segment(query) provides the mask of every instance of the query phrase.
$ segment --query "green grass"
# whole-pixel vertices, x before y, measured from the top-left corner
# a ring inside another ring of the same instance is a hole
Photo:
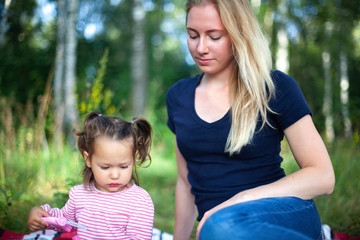
[[[5,143],[0,145],[0,227],[12,231],[22,233],[30,232],[26,229],[26,224],[28,212],[33,206],[48,203],[54,206],[62,207],[67,199],[67,194],[71,186],[81,182],[81,175],[82,161],[77,150],[65,145],[61,152],[51,146],[49,151],[33,151],[21,148],[21,144],[15,144],[7,148]],[[319,210],[323,223],[329,224],[334,231],[345,232],[354,236],[360,235],[360,179],[359,175],[360,169],[360,153],[359,142],[337,141],[333,146],[328,147],[334,167],[337,180],[334,193],[330,196],[319,197],[315,200]],[[172,232],[174,224],[174,194],[177,174],[176,169],[176,162],[173,147],[173,139],[170,133],[154,141],[152,152],[152,162],[149,167],[139,169],[140,185],[149,192],[155,205],[155,219],[154,226],[166,232]],[[284,142],[282,154],[284,158],[283,166],[287,173],[297,170],[297,166],[292,157],[286,142]]]
[[[359,143],[355,144],[350,142],[343,142],[339,141],[335,146],[329,148],[334,168],[336,179],[335,189],[331,196],[322,197],[315,199],[320,213],[323,217],[323,221],[336,230],[340,232],[345,232],[353,236],[360,236],[360,155],[360,147]]]
[[[80,172],[81,167],[77,152],[72,149],[65,147],[62,152],[52,150],[46,154],[42,152],[11,151],[11,158],[6,159],[2,153],[0,164],[3,171],[0,182],[0,227],[17,232],[25,232],[29,231],[25,228],[28,213],[32,207],[45,203],[50,203],[59,206],[63,205],[67,198],[67,194],[71,184],[78,183],[81,181]],[[7,150],[2,149],[1,153]]]

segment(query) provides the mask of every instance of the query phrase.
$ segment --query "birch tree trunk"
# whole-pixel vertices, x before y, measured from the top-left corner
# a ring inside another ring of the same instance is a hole
[[[66,53],[64,58],[65,62],[64,101],[65,100],[64,118],[65,130],[69,135],[67,136],[73,136],[69,133],[73,128],[77,126],[77,120],[78,120],[76,108],[75,88],[76,84],[76,51],[77,45],[76,30],[76,26],[78,6],[78,0],[67,0],[68,9],[66,23],[66,28],[65,51]]]
[[[64,137],[64,133],[72,143],[75,140],[70,131],[77,126],[77,116],[75,96],[76,76],[76,51],[77,45],[76,30],[76,26],[78,6],[78,0],[58,0],[57,3],[58,8],[57,33],[56,64],[54,78],[54,94],[55,116],[55,121],[54,142],[57,147],[61,149]]]
[[[334,140],[335,136],[333,124],[333,112],[332,107],[333,103],[332,98],[333,100],[332,89],[331,64],[331,56],[326,47],[322,54],[322,62],[324,74],[324,94],[323,105],[322,110],[325,117],[325,134],[326,140],[331,144]],[[328,22],[325,25],[325,34],[327,39],[330,39],[332,32],[333,27],[332,23]]]
[[[63,0],[57,0],[57,14],[58,12],[57,21],[57,40],[56,53],[55,68],[53,88],[54,95],[55,115],[54,113],[55,118],[54,141],[55,146],[59,146],[58,149],[62,149],[63,135],[63,116],[64,112],[63,95],[63,86],[64,64],[64,57],[65,35],[66,8]]]
[[[352,124],[349,115],[349,107],[348,109],[349,101],[349,86],[348,67],[347,56],[343,48],[340,53],[340,90],[341,108],[344,124],[344,133],[345,137],[349,139],[350,138],[352,137]]]
[[[331,57],[328,51],[324,51],[322,54],[322,61],[324,73],[324,93],[323,106],[322,110],[325,117],[325,136],[327,141],[331,143],[332,143],[335,137],[334,129],[333,126],[332,105],[332,82],[330,70],[331,68]]]
[[[140,116],[144,115],[146,106],[147,92],[147,69],[145,35],[143,30],[144,26],[145,15],[145,11],[142,6],[142,0],[134,0],[133,15],[134,22],[133,33],[133,50],[131,62],[132,86],[132,96],[131,94],[132,109],[134,116]]]
[[[251,4],[255,12],[255,14],[258,14],[260,6],[261,6],[261,0],[251,0]]]
[[[286,16],[286,2],[285,0],[281,0],[278,7],[278,10],[281,16],[282,21],[282,25],[278,31],[277,33],[278,47],[276,55],[276,68],[286,73],[287,73],[289,69],[288,50],[288,39],[285,27],[284,26],[284,19]]]
[[[289,69],[288,52],[288,40],[286,32],[286,30],[282,28],[278,31],[277,35],[278,43],[278,48],[276,56],[276,68],[286,73],[287,73]]]

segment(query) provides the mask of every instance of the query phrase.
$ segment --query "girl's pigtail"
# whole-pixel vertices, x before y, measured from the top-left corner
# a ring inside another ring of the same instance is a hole
[[[134,118],[131,122],[133,128],[135,133],[134,144],[135,152],[138,166],[142,165],[147,159],[151,162],[150,150],[151,146],[152,129],[150,123],[146,120],[142,118]]]
[[[101,116],[102,116],[100,112],[96,111],[92,111],[94,112],[89,113],[86,117],[83,124],[83,130],[81,131],[74,129],[72,131],[73,134],[78,137],[78,148],[81,153],[83,153],[83,151],[88,151],[89,153],[89,148],[88,144],[89,142],[89,138],[90,138],[94,137],[91,135],[93,135],[91,130],[95,128],[96,127],[96,123],[94,126],[94,122],[93,120]]]
[[[88,153],[88,157],[91,157],[93,153],[93,147],[95,139],[99,133],[99,129],[101,125],[100,122],[104,121],[101,113],[97,111],[93,111],[87,115],[85,119],[83,125],[83,129],[80,131],[73,128],[73,133],[77,138],[77,145],[80,152],[85,160],[84,152],[86,151]],[[87,186],[94,180],[93,174],[91,169],[87,167],[84,160],[83,173],[83,184]]]

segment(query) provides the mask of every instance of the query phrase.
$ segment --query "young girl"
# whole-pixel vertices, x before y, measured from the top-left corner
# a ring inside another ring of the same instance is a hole
[[[69,221],[74,221],[87,228],[85,230],[79,228],[77,233],[80,239],[151,239],[154,214],[154,206],[151,198],[147,192],[138,186],[136,167],[142,165],[146,160],[150,160],[151,126],[147,120],[139,118],[128,122],[119,118],[104,116],[97,112],[91,112],[84,122],[83,131],[73,131],[78,137],[78,148],[84,158],[83,184],[75,186],[70,190],[69,199],[63,209],[52,208],[47,204],[33,208],[29,214],[27,227],[32,231],[50,227],[41,217],[64,217]]]

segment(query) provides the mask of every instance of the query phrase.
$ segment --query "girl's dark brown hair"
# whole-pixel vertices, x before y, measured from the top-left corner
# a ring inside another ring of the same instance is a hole
[[[137,166],[141,166],[147,160],[151,161],[150,153],[152,129],[150,123],[146,120],[142,118],[135,118],[130,122],[124,120],[120,118],[107,116],[103,116],[100,112],[95,111],[88,114],[84,122],[82,131],[73,130],[73,132],[78,138],[77,145],[78,143],[78,148],[83,157],[86,150],[90,159],[93,155],[95,150],[94,148],[95,142],[98,137],[105,137],[115,141],[123,141],[121,140],[131,141],[133,148],[133,153],[134,165],[132,179],[137,185],[139,184],[137,170]],[[83,183],[87,186],[95,180],[91,169],[84,162],[83,177]]]

